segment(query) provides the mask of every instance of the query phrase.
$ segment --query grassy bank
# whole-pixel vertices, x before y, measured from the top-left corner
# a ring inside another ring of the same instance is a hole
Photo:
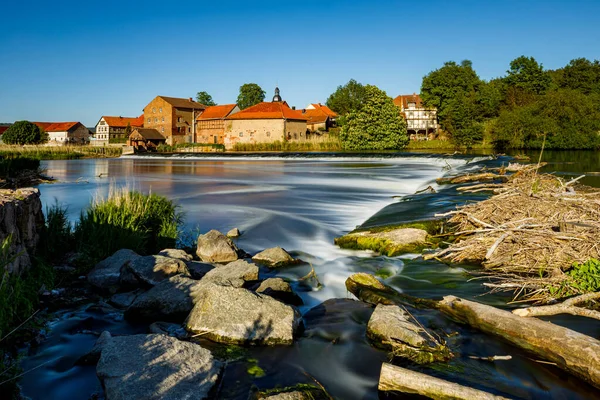
[[[333,151],[342,151],[342,143],[338,140],[332,140],[328,141],[318,141],[296,142],[286,142],[277,141],[269,143],[236,143],[232,151],[239,152],[259,152],[263,151],[286,152]]]
[[[407,151],[421,150],[447,151],[449,152],[460,151],[464,151],[467,149],[463,146],[458,146],[451,141],[447,140],[431,140],[421,141],[411,140],[406,148]],[[489,143],[475,143],[469,150],[486,150],[493,151],[493,146]]]
[[[20,157],[41,160],[63,160],[85,158],[102,158],[119,157],[122,153],[122,148],[117,146],[109,146],[105,147],[93,146],[49,146],[27,145],[23,146],[15,145],[0,145],[0,157],[8,159]]]
[[[180,144],[172,145],[162,144],[157,147],[157,151],[163,153],[191,152],[202,152],[221,151],[225,151],[225,146],[222,144],[192,143],[182,143]]]

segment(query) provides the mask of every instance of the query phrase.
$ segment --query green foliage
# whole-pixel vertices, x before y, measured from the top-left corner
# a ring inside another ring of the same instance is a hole
[[[365,89],[365,97],[362,106],[349,114],[340,134],[340,139],[345,150],[397,150],[407,146],[408,138],[405,121],[400,114],[399,108],[394,105],[393,101],[386,93],[375,86],[367,85]]]
[[[591,61],[584,58],[579,58],[577,59],[571,60],[569,64],[563,68],[562,73],[558,81],[558,85],[562,88],[572,89],[577,90],[586,95],[594,93],[600,94],[600,61],[597,60]]]
[[[532,57],[521,56],[510,62],[510,68],[507,72],[508,75],[505,79],[509,87],[510,86],[519,89],[527,93],[532,93],[538,95],[545,93],[551,84],[551,78],[549,74],[543,70],[543,66]]]
[[[365,86],[352,79],[345,85],[338,86],[335,92],[329,96],[326,102],[326,105],[341,116],[344,116],[359,109],[365,100],[366,94]],[[338,119],[339,126],[343,125],[345,121]]]
[[[75,227],[75,239],[79,251],[93,260],[99,260],[109,256],[119,249],[128,248],[142,255],[158,253],[162,249],[175,246],[179,228],[182,222],[183,216],[176,205],[165,197],[154,194],[143,194],[138,192],[122,190],[112,192],[107,199],[95,201],[87,210],[83,211],[78,222]]]
[[[273,151],[278,152],[301,151],[338,151],[342,150],[342,145],[340,141],[335,138],[331,137],[329,141],[308,141],[304,142],[284,141],[277,141],[266,143],[235,143],[233,150],[235,152],[254,152]]]
[[[253,358],[248,358],[250,359],[247,359],[248,364],[247,367],[247,373],[252,376],[256,378],[260,378],[265,376],[266,374],[264,370],[258,365],[258,360]]]
[[[441,122],[447,114],[451,113],[451,105],[466,94],[476,91],[480,85],[481,81],[472,67],[472,63],[468,60],[463,60],[460,65],[452,61],[446,62],[442,68],[431,72],[423,78],[420,95],[425,105],[429,107],[433,107],[437,108],[439,117]]]
[[[42,257],[48,261],[53,262],[59,261],[68,252],[72,250],[74,246],[73,235],[73,228],[67,214],[68,208],[60,204],[56,201],[51,207],[46,207],[45,224],[41,237],[39,248]]]
[[[10,146],[0,146],[0,156],[9,159],[21,157],[40,160],[60,160],[77,159],[87,157],[91,158],[102,157],[119,157],[122,153],[122,148],[113,146],[40,146],[36,145],[16,146]]]
[[[126,127],[125,130],[124,135],[126,140],[128,139],[132,132],[132,128],[129,122],[128,122]]]
[[[600,291],[600,260],[595,259],[591,259],[582,264],[575,263],[572,269],[566,272],[568,276],[572,279],[571,286],[584,293]]]
[[[46,132],[33,123],[26,121],[17,121],[6,130],[2,137],[3,142],[7,144],[15,144],[19,145],[44,143],[48,140],[48,136]]]
[[[199,91],[201,92],[197,92],[196,99],[196,101],[206,106],[213,106],[217,105],[212,98],[212,96],[205,91]]]
[[[241,110],[245,109],[252,106],[264,101],[266,92],[258,85],[254,83],[248,83],[240,86],[239,94],[237,100],[237,104]]]
[[[161,144],[157,146],[157,152],[169,153],[183,151],[181,152],[185,152],[187,148],[189,150],[195,148],[210,148],[222,151],[226,150],[224,144],[202,143],[178,143],[180,144],[171,145],[165,144]]]

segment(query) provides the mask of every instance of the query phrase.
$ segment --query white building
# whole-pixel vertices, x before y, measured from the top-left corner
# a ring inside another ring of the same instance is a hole
[[[411,140],[426,140],[434,138],[437,135],[439,127],[437,117],[437,110],[434,108],[427,108],[423,106],[420,96],[416,94],[410,95],[400,95],[394,99],[394,104],[399,107],[407,123],[407,130]]]
[[[105,145],[111,142],[118,143],[127,143],[126,131],[128,124],[132,129],[143,127],[143,115],[136,118],[132,117],[110,116],[102,116],[96,125],[93,144],[98,145]]]
[[[32,122],[46,132],[48,133],[49,138],[48,145],[58,145],[77,144],[82,145],[90,143],[91,133],[89,129],[79,122]]]

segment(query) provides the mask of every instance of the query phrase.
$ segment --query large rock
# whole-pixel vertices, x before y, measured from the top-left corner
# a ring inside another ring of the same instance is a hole
[[[0,190],[0,243],[1,245],[8,236],[12,237],[7,253],[8,258],[13,260],[4,267],[10,272],[20,273],[27,269],[31,266],[31,256],[35,253],[44,225],[44,216],[42,212],[42,207],[39,190],[31,188],[24,188],[15,190],[4,189]]]
[[[98,338],[93,347],[90,351],[81,357],[79,359],[75,364],[82,365],[95,365],[99,361],[101,354],[103,348],[112,338],[111,334],[107,331],[103,331]]]
[[[203,278],[207,273],[215,268],[215,266],[211,264],[202,262],[194,261],[187,261],[186,265],[190,274],[192,278],[198,280]]]
[[[108,302],[113,306],[121,309],[125,309],[132,305],[136,298],[143,292],[139,289],[134,291],[122,293],[118,293],[111,296]]]
[[[405,253],[421,252],[424,248],[428,247],[427,239],[428,235],[427,230],[412,228],[395,228],[397,229],[364,231],[353,232],[334,240],[335,244],[343,248],[366,250],[372,250],[386,255],[390,257]]]
[[[259,278],[259,268],[255,265],[242,260],[238,260],[222,266],[219,266],[210,271],[202,278],[202,283],[210,282],[218,285],[238,287],[242,287],[246,282],[253,281],[257,281]]]
[[[202,333],[204,337],[217,342],[239,344],[265,344],[269,345],[293,343],[294,336],[301,323],[301,316],[295,308],[284,304],[268,296],[261,294],[257,294],[246,289],[227,286],[207,285],[202,294],[202,298],[196,303],[185,324],[187,331],[194,333]]]
[[[388,305],[378,304],[367,325],[367,336],[375,345],[392,351],[394,356],[407,358],[418,363],[427,363],[437,361],[444,361],[450,358],[451,354],[446,346],[442,345],[435,340],[419,325],[415,321],[406,311],[395,305]]]
[[[157,254],[159,255],[167,257],[179,259],[183,261],[189,261],[193,260],[193,256],[189,254],[183,250],[179,249],[165,249],[161,251]]]
[[[120,278],[123,268],[132,262],[137,260],[142,257],[130,249],[120,249],[111,256],[99,262],[87,276],[88,282],[93,286],[97,288],[114,294],[120,287]]]
[[[128,400],[133,399],[156,400],[205,399],[217,381],[222,365],[214,359],[209,351],[194,343],[184,342],[165,335],[151,334],[114,337],[104,346],[96,370],[105,392],[107,400]]]
[[[186,265],[183,261],[178,259],[156,255],[152,255],[139,258],[124,266],[121,276],[121,283],[124,285],[135,285],[135,280],[141,286],[154,286],[159,282],[172,276],[180,274],[189,275]]]
[[[202,284],[201,281],[194,280],[185,276],[179,275],[167,279],[160,282],[146,292],[138,296],[130,307],[125,311],[125,316],[128,320],[137,321],[169,321],[182,323],[191,311],[199,294],[199,290]]]
[[[257,293],[262,293],[274,298],[285,303],[298,306],[303,304],[302,299],[295,293],[293,291],[290,284],[281,278],[276,277],[264,280],[256,290]]]
[[[289,253],[280,247],[276,247],[267,249],[259,253],[252,257],[252,260],[261,264],[263,264],[271,268],[274,268],[288,265],[293,264],[297,262]]]
[[[207,233],[198,237],[197,250],[197,254],[202,261],[214,263],[226,263],[234,261],[238,259],[238,249],[232,241],[220,232],[216,230],[212,230]]]
[[[238,228],[234,228],[227,232],[226,236],[230,238],[236,238],[240,236],[241,236],[241,234]]]

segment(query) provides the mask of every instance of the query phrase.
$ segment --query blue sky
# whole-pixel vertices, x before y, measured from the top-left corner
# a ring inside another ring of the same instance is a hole
[[[157,95],[192,98],[200,90],[208,91],[218,103],[234,103],[241,84],[252,82],[259,84],[271,98],[276,83],[280,87],[282,96],[290,105],[302,107],[312,102],[324,102],[335,89],[352,78],[364,83],[375,84],[392,96],[419,91],[423,76],[450,60],[470,59],[481,78],[487,79],[504,75],[511,60],[521,55],[533,56],[548,69],[558,68],[578,57],[600,59],[600,1],[523,0],[519,1],[273,1],[257,2],[217,1],[128,2],[122,1],[4,1],[0,8],[0,123],[24,119],[42,121],[80,121],[92,127],[102,115],[138,116],[145,105]]]

